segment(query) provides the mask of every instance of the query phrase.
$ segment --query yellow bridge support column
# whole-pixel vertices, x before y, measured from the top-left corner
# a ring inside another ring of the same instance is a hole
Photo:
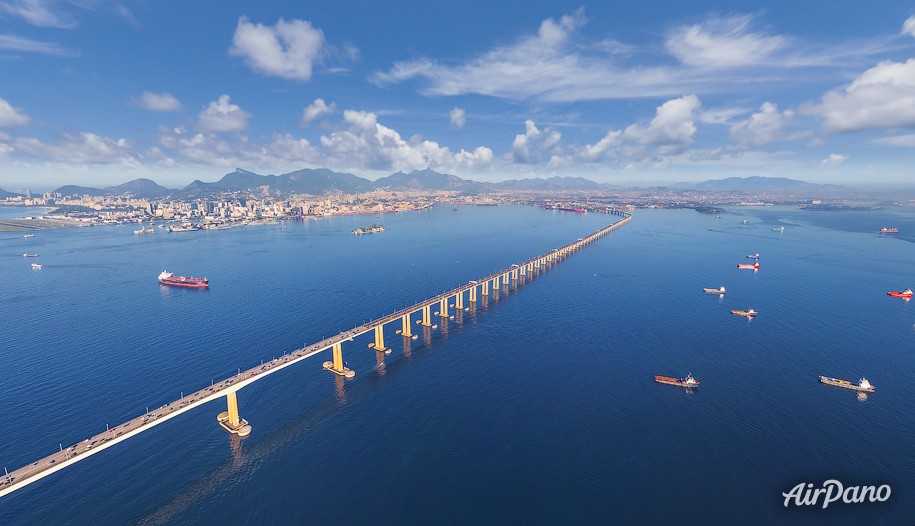
[[[228,424],[233,427],[238,427],[240,420],[237,401],[237,392],[231,392],[226,395],[227,400],[228,412]]]
[[[386,348],[384,342],[383,328],[383,324],[375,327],[374,330],[375,341],[368,346],[373,348],[379,352],[383,352],[389,354],[392,352],[390,348]]]
[[[422,319],[421,324],[426,327],[432,327],[431,316],[431,306],[426,305],[422,309]]]
[[[237,435],[241,437],[248,436],[251,432],[252,428],[245,419],[240,418],[238,408],[237,395],[236,391],[231,391],[226,394],[227,404],[227,411],[217,414],[217,420],[219,425],[229,432]]]
[[[496,276],[493,280],[493,289],[495,290],[499,288],[500,284],[500,280],[499,276]]]
[[[488,296],[489,294],[489,281],[485,281],[482,285],[482,293],[480,293],[484,296]]]
[[[456,294],[455,299],[455,307],[458,311],[462,311],[464,309],[463,296],[463,291],[460,291]]]
[[[449,311],[448,298],[443,298],[440,302],[439,311],[438,315],[445,318],[449,317]]]
[[[347,378],[351,378],[355,376],[355,372],[344,365],[342,353],[342,343],[338,342],[332,345],[333,359],[332,361],[325,361],[323,364],[323,368],[333,373]]]
[[[411,330],[411,315],[409,312],[402,317],[402,329],[400,332],[401,336],[408,337],[408,338],[413,336]]]
[[[470,290],[469,296],[469,300],[472,304],[477,302],[477,287],[475,284]]]
[[[518,268],[516,268],[512,270],[512,274],[511,279],[517,281],[519,273],[519,272]]]

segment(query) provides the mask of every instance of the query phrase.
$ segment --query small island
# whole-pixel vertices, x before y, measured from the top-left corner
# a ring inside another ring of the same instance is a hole
[[[352,234],[357,235],[372,233],[382,232],[386,229],[381,225],[371,225],[367,227],[362,227],[352,230]]]

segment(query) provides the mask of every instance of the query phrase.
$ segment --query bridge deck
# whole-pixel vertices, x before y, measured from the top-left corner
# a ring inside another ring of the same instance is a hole
[[[199,390],[142,415],[71,445],[28,465],[12,471],[0,479],[0,497],[12,492],[86,458],[194,408],[224,396],[229,392],[238,390],[273,373],[331,348],[334,344],[354,338],[409,314],[417,312],[428,306],[437,305],[441,300],[455,296],[483,283],[505,275],[513,270],[538,261],[554,253],[563,251],[581,243],[581,246],[606,234],[631,220],[631,215],[624,214],[622,219],[588,236],[553,251],[536,256],[518,265],[494,273],[392,313],[368,322],[260,365],[250,368],[210,386]]]

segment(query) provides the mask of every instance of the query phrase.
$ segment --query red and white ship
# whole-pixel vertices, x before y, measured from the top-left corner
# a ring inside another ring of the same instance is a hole
[[[163,271],[158,277],[160,284],[164,285],[191,288],[208,288],[208,278],[177,276],[167,271]]]
[[[759,270],[760,266],[759,262],[757,261],[753,264],[739,264],[736,266],[740,269],[746,269]]]

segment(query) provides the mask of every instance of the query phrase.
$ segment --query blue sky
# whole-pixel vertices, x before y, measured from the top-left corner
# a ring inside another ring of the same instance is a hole
[[[761,10],[758,2],[557,2],[351,2],[347,1],[267,2],[240,7],[213,1],[0,0],[0,188],[48,189],[64,184],[106,186],[145,176],[169,187],[181,187],[195,179],[214,181],[237,166],[261,173],[282,173],[301,168],[325,167],[374,179],[395,171],[428,168],[486,182],[528,177],[583,176],[602,182],[643,185],[750,175],[779,176],[839,184],[910,183],[915,140],[915,8],[902,3],[771,2]]]

